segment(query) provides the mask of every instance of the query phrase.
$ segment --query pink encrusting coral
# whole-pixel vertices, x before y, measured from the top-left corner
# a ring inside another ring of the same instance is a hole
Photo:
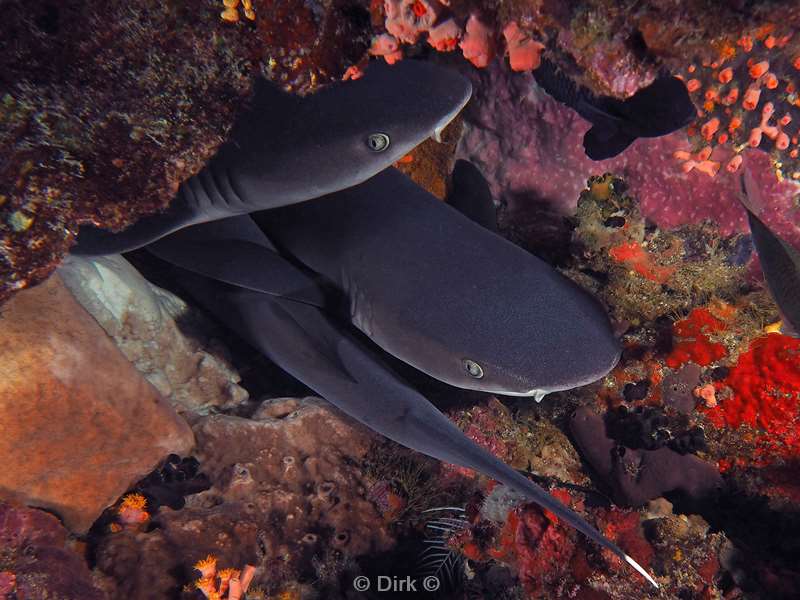
[[[386,33],[373,38],[371,55],[382,56],[391,64],[402,58],[401,44],[415,44],[425,35],[430,45],[439,51],[448,52],[460,48],[465,58],[478,68],[486,68],[495,56],[495,31],[491,24],[493,20],[476,12],[466,12],[465,7],[453,8],[448,0],[384,0],[383,9]],[[541,52],[544,48],[543,44],[532,37],[531,33],[520,27],[516,21],[511,21],[502,29],[511,66],[514,71],[526,71],[536,69],[539,65]]]
[[[388,64],[393,64],[402,59],[403,55],[399,48],[399,44],[396,38],[389,34],[382,34],[373,38],[369,53],[374,56],[379,56],[384,58]]]
[[[611,36],[602,36],[580,35],[569,29],[559,31],[557,42],[559,49],[573,57],[584,73],[582,83],[592,89],[595,93],[621,98],[630,97],[640,89],[652,83],[658,73],[658,66],[650,61],[643,61],[624,39],[625,34],[620,31]]]
[[[416,43],[422,34],[429,31],[433,28],[442,9],[442,5],[436,0],[385,0],[384,5],[386,16],[385,25],[387,32],[402,42],[410,44]]]
[[[439,51],[447,52],[455,50],[458,46],[459,40],[463,32],[454,19],[450,18],[431,29],[428,36],[428,43]]]
[[[474,161],[488,179],[494,198],[503,203],[519,222],[525,222],[525,215],[544,211],[573,215],[581,191],[590,175],[613,171],[626,179],[631,196],[637,199],[644,216],[666,229],[707,219],[716,222],[724,235],[747,231],[746,215],[739,202],[740,176],[723,168],[712,179],[701,167],[683,168],[672,157],[677,152],[683,152],[698,163],[707,160],[725,164],[735,155],[728,145],[715,146],[711,153],[691,156],[694,151],[683,130],[658,138],[638,139],[622,154],[612,159],[594,162],[586,156],[582,143],[583,136],[591,125],[571,109],[555,101],[536,85],[531,74],[514,74],[500,64],[493,64],[488,69],[471,73],[474,93],[466,117],[465,133],[458,150],[459,157]],[[800,186],[788,180],[777,181],[768,154],[750,148],[745,154],[766,204],[765,217],[769,228],[791,242],[800,242],[800,210],[794,198],[800,193]]]

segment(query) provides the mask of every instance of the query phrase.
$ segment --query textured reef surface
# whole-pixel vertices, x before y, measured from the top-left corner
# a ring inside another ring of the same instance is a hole
[[[369,15],[357,0],[339,0],[308,4],[301,0],[255,1],[255,19],[242,18],[234,22],[221,16],[226,6],[215,0],[187,4],[160,0],[96,2],[4,2],[4,18],[0,28],[3,52],[0,58],[0,248],[0,302],[15,290],[39,282],[52,272],[72,243],[79,224],[88,222],[118,229],[167,206],[181,182],[197,172],[223,141],[256,76],[262,74],[290,90],[306,93],[342,76],[347,67],[365,53],[369,39]]]
[[[694,171],[716,171],[753,143],[772,151],[775,165],[787,178],[797,171],[797,40],[788,35],[800,26],[800,10],[792,0],[724,4],[677,0],[667,2],[587,0],[569,3],[525,0],[502,2],[415,0],[230,1],[206,0],[192,5],[152,0],[97,2],[7,1],[0,30],[0,152],[0,302],[17,290],[42,281],[57,265],[72,243],[78,224],[92,223],[116,229],[167,206],[181,181],[196,173],[224,139],[256,76],[262,75],[298,93],[308,93],[332,81],[357,75],[369,53],[392,61],[408,56],[463,54],[466,64],[484,68],[497,58],[517,72],[535,69],[543,52],[575,80],[600,94],[627,97],[652,81],[661,67],[668,67],[687,81],[702,112],[689,143],[678,143],[653,151],[652,161],[673,160]],[[715,197],[700,188],[698,218],[713,209]],[[582,182],[578,177],[562,198],[574,200]],[[664,209],[673,221],[691,218],[680,211]],[[574,114],[570,136],[581,130],[582,120]],[[665,205],[653,186],[652,205]]]
[[[765,287],[738,193],[745,160],[764,196],[763,220],[773,231],[800,248],[800,4],[787,0],[765,2],[474,0],[248,0],[65,2],[9,0],[0,27],[0,334],[0,599],[340,599],[404,597],[468,599],[787,599],[800,597],[800,339],[778,332],[779,311]],[[396,165],[440,199],[446,197],[456,157],[478,165],[490,184],[502,235],[542,257],[602,301],[623,343],[622,359],[606,377],[586,387],[548,395],[543,402],[460,391],[411,372],[407,376],[476,443],[547,489],[653,573],[661,588],[655,592],[618,560],[549,513],[473,471],[428,459],[377,436],[340,413],[215,323],[143,252],[67,268],[50,278],[84,223],[118,229],[168,205],[180,183],[199,170],[222,142],[260,74],[302,95],[358,73],[371,60],[431,60],[461,71],[473,80],[474,98],[438,144],[427,140]],[[537,86],[532,73],[544,57],[593,93],[627,99],[666,69],[682,78],[698,110],[695,123],[661,138],[638,140],[618,157],[596,162],[586,157],[581,140],[591,124]],[[417,594],[376,590],[380,576],[417,582]],[[432,576],[438,589],[420,588]]]

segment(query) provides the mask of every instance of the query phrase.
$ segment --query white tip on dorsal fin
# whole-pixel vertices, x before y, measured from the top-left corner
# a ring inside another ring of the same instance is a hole
[[[764,202],[760,189],[757,184],[747,163],[744,163],[740,180],[740,192],[739,196],[740,200],[747,210],[758,217],[764,211]]]
[[[633,559],[629,555],[625,554],[624,557],[626,562],[630,565],[639,573],[650,583],[657,589],[659,589],[659,585],[650,574]]]

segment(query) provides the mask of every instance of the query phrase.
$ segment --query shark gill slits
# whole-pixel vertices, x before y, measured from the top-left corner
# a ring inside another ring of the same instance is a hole
[[[374,133],[369,135],[367,139],[367,145],[372,151],[377,152],[383,152],[388,148],[390,144],[390,140],[389,136],[383,133]]]
[[[464,367],[468,375],[474,378],[478,379],[482,378],[484,374],[481,366],[477,363],[469,359],[465,359],[463,362]]]

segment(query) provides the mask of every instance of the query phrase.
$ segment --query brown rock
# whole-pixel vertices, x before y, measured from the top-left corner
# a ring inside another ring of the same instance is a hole
[[[112,504],[130,485],[149,472],[170,452],[185,453],[194,445],[191,430],[136,371],[96,323],[71,296],[56,275],[39,287],[20,293],[3,308],[0,324],[0,439],[0,496],[55,511],[72,531],[85,532],[106,506]]]

